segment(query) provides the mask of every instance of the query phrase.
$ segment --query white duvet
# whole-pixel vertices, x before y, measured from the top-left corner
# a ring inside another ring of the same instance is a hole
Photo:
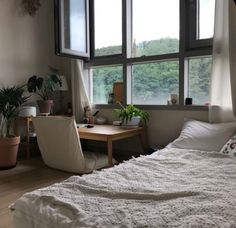
[[[236,227],[236,160],[216,152],[176,149],[163,149],[151,155],[133,159],[116,167],[80,177],[74,176],[63,182],[41,189],[26,194],[13,204],[14,222],[16,227],[45,228],[51,227],[55,228],[84,227],[152,227]]]

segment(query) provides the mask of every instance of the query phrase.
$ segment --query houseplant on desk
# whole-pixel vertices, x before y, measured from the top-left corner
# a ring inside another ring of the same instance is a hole
[[[121,107],[120,109],[116,109],[114,110],[115,112],[118,116],[119,117],[122,124],[121,127],[124,128],[135,128],[139,126],[140,120],[143,124],[147,124],[147,123],[149,119],[149,115],[147,112],[140,109],[131,104],[130,104],[125,107],[120,103],[118,102]]]
[[[0,169],[5,169],[10,168],[15,166],[17,157],[19,142],[20,144],[20,136],[16,136],[10,133],[13,122],[15,118],[18,114],[19,108],[21,105],[27,101],[28,97],[23,95],[24,91],[23,86],[15,86],[11,87],[3,87],[0,91],[0,147]]]
[[[55,90],[57,84],[61,85],[61,80],[57,69],[50,67],[50,74],[49,74],[45,77],[41,77],[34,75],[29,78],[27,84],[28,92],[37,94],[42,100],[37,101],[39,108],[40,113],[46,115],[50,114],[51,109],[53,105],[52,94]]]

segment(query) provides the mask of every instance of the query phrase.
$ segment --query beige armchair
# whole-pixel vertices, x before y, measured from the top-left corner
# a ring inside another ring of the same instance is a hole
[[[79,135],[75,121],[73,117],[60,117],[62,116],[54,117],[45,117],[41,116],[32,118],[35,129],[37,135],[37,139],[40,151],[41,151],[42,157],[46,165],[50,167],[65,171],[76,173],[88,173],[96,169],[99,169],[108,166],[108,160],[106,154],[92,152],[82,151]]]

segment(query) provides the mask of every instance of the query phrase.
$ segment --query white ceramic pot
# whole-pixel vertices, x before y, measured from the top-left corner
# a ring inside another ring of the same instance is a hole
[[[139,125],[141,118],[140,116],[134,116],[136,117],[132,117],[131,120],[126,123],[122,123],[121,128],[135,128],[139,127]]]
[[[28,117],[32,116],[35,117],[36,115],[36,107],[32,106],[22,106],[21,108],[20,106],[19,115],[21,117]]]

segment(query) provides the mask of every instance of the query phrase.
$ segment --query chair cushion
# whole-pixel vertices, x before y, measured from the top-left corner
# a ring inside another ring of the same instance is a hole
[[[74,118],[64,117],[40,117],[42,116],[33,118],[33,123],[36,131],[38,144],[44,161],[48,166],[54,168],[59,169],[65,171],[76,173],[83,173],[85,167],[84,156],[81,148],[80,141],[77,129]]]

